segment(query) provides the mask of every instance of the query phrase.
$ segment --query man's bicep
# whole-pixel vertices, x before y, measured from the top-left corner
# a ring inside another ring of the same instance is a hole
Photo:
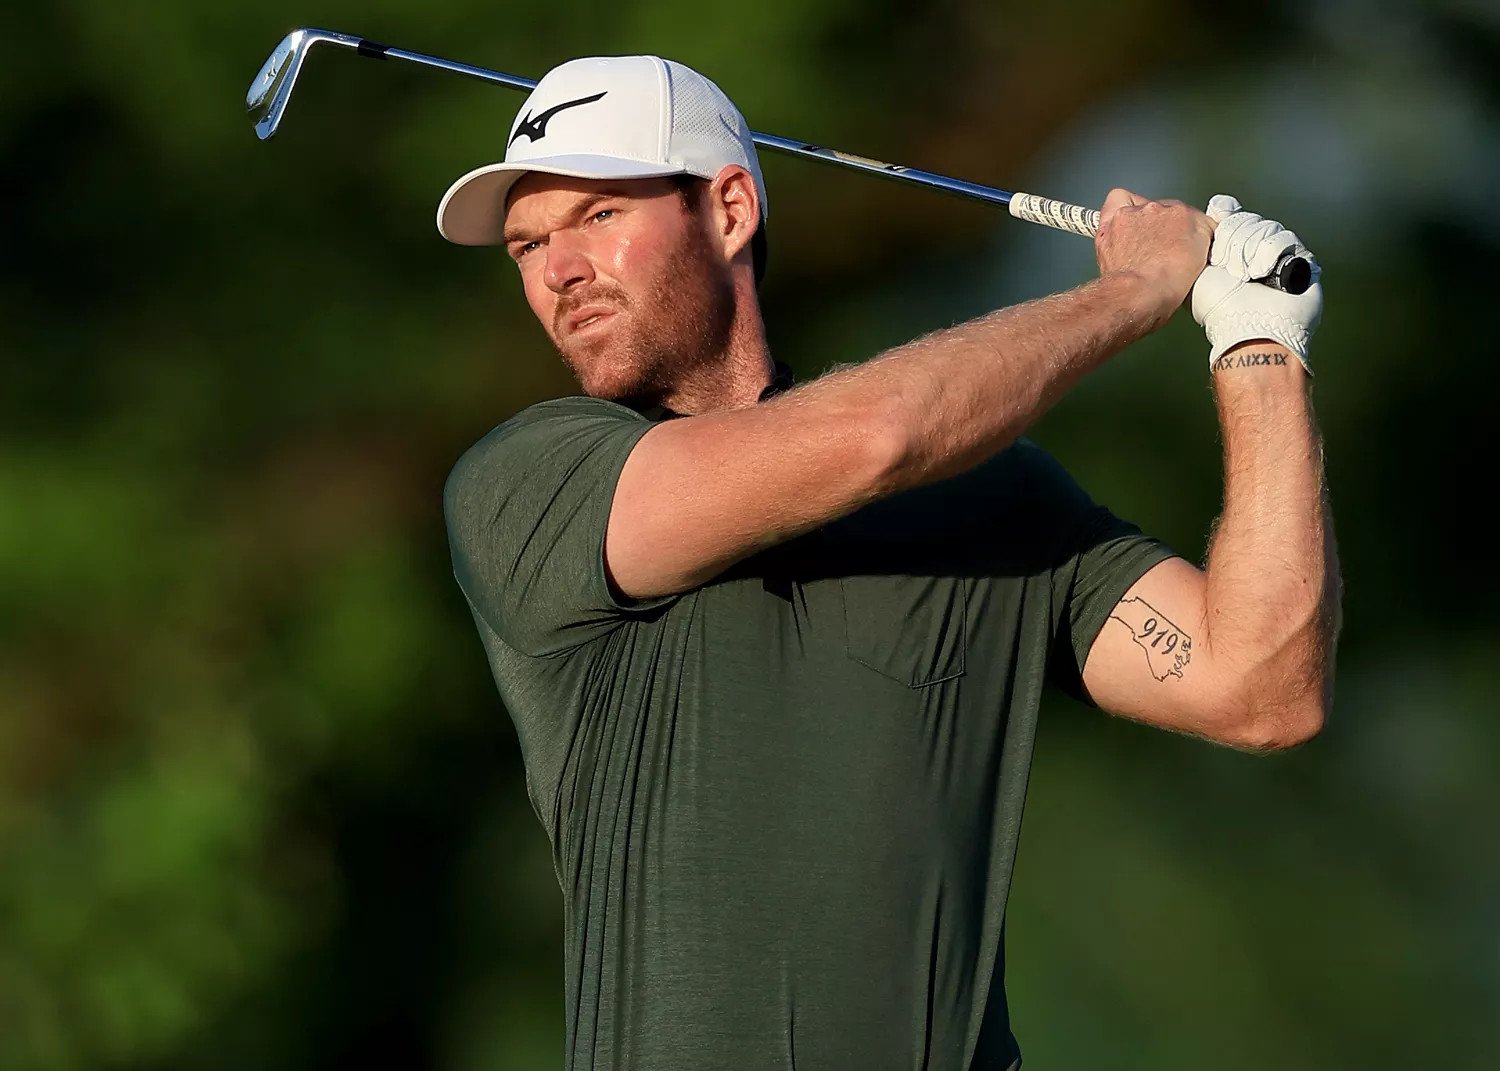
[[[636,442],[622,469],[612,503],[605,540],[605,567],[618,594],[637,599],[683,592],[707,582],[742,559],[822,525],[869,502],[878,494],[885,464],[874,416],[803,404],[795,393],[751,408],[676,419],[656,425]]]
[[[1215,738],[1224,714],[1223,674],[1204,644],[1206,628],[1205,574],[1183,558],[1168,558],[1145,572],[1113,607],[1088,652],[1083,671],[1084,688],[1090,701],[1109,713],[1166,729]]]

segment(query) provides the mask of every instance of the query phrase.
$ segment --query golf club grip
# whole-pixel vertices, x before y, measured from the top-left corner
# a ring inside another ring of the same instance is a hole
[[[1091,238],[1097,233],[1100,217],[1099,211],[1035,195],[1017,192],[1013,194],[1008,207],[1014,217]],[[1265,285],[1294,295],[1304,293],[1312,283],[1312,272],[1310,262],[1292,252],[1286,252],[1277,262],[1270,275],[1257,281]]]

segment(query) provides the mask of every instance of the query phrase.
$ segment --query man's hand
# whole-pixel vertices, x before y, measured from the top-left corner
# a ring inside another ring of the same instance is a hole
[[[1147,288],[1157,327],[1165,323],[1182,304],[1207,263],[1214,226],[1207,215],[1177,200],[1150,200],[1122,188],[1111,191],[1101,209],[1095,248],[1102,276],[1114,273],[1136,275]]]
[[[1209,254],[1209,265],[1202,272],[1192,289],[1192,312],[1195,320],[1204,327],[1210,346],[1210,367],[1230,349],[1243,342],[1266,340],[1277,342],[1296,355],[1310,374],[1307,345],[1321,318],[1322,296],[1319,266],[1297,236],[1276,222],[1243,210],[1236,198],[1220,194],[1210,200],[1207,216],[1217,224]],[[1313,263],[1313,284],[1301,295],[1292,295],[1250,280],[1268,276],[1281,256],[1291,250]]]

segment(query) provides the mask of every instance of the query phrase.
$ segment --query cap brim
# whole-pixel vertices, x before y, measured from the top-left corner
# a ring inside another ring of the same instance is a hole
[[[685,173],[682,167],[605,156],[574,154],[487,165],[464,174],[450,186],[437,208],[437,228],[444,238],[457,244],[481,246],[502,244],[506,196],[513,185],[528,172],[604,180],[660,177]]]

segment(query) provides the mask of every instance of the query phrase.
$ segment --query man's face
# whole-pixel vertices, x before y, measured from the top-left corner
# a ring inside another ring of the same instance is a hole
[[[729,269],[710,237],[706,211],[690,211],[670,179],[596,181],[530,173],[512,188],[505,219],[505,245],[521,272],[527,302],[588,395],[642,405],[658,402],[687,371],[723,358],[734,313],[734,295]]]

